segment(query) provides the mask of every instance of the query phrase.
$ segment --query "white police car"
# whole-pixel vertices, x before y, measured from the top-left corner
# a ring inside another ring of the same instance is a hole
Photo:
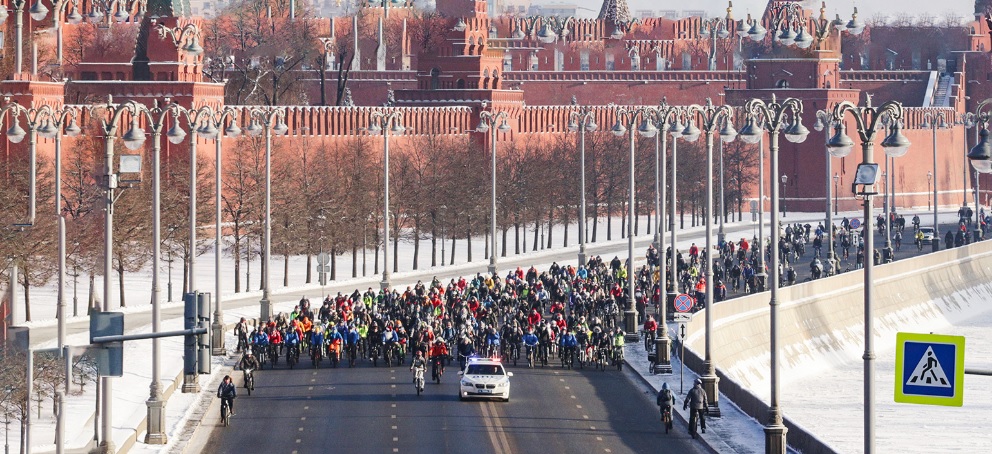
[[[510,398],[510,385],[509,378],[514,374],[506,371],[500,361],[487,358],[470,358],[464,371],[460,371],[459,398],[465,400],[471,398],[500,399],[507,403]]]

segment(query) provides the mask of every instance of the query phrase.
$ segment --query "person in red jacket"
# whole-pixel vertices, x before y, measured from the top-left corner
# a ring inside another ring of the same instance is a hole
[[[531,313],[528,317],[528,322],[529,326],[533,327],[534,326],[541,322],[542,318],[540,314],[538,313],[537,309],[532,309]]]
[[[650,314],[644,324],[644,331],[649,333],[657,331],[658,325],[654,319]]]

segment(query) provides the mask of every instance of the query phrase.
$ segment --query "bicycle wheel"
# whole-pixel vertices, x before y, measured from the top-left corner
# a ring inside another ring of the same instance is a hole
[[[225,427],[229,426],[229,415],[227,403],[222,400],[221,409],[221,419],[222,423]]]

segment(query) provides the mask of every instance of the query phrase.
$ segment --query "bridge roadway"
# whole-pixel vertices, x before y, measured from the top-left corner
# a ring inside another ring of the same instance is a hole
[[[407,365],[375,368],[366,360],[353,369],[342,365],[332,370],[326,362],[315,371],[307,358],[293,371],[283,365],[256,372],[256,391],[248,397],[240,387],[230,428],[216,427],[202,452],[221,453],[263,452],[268,453],[318,453],[335,452],[410,453],[465,452],[503,454],[535,452],[618,453],[671,452],[698,453],[711,452],[697,440],[692,440],[678,420],[673,432],[664,435],[652,393],[638,381],[632,381],[629,371],[564,370],[558,365],[534,368],[507,366],[512,373],[510,402],[458,401],[457,362],[448,367],[440,385],[428,381],[423,395],[417,397]],[[241,371],[234,372],[235,383],[242,384]]]

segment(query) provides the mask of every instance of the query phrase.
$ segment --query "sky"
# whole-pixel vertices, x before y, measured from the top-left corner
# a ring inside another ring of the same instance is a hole
[[[903,0],[898,2],[900,10],[915,15],[928,12],[939,18],[947,11],[951,10],[967,19],[972,19],[974,0],[947,0],[935,3],[927,0]],[[727,4],[726,0],[696,0],[692,2],[679,2],[671,0],[627,0],[632,12],[642,9],[663,10],[705,10],[711,15],[723,15]],[[853,6],[857,6],[859,10],[859,17],[864,20],[878,12],[894,15],[891,7],[896,3],[889,0],[862,0],[858,1],[843,0],[839,1],[827,1],[827,15],[840,13],[842,17],[849,17]],[[597,11],[579,10],[579,16],[590,17],[597,15],[603,0],[533,0],[533,4],[552,4],[556,3],[573,4],[583,8],[587,8]],[[748,13],[757,14],[764,10],[767,0],[734,0],[734,18],[743,18]],[[820,1],[810,2],[818,9]]]

